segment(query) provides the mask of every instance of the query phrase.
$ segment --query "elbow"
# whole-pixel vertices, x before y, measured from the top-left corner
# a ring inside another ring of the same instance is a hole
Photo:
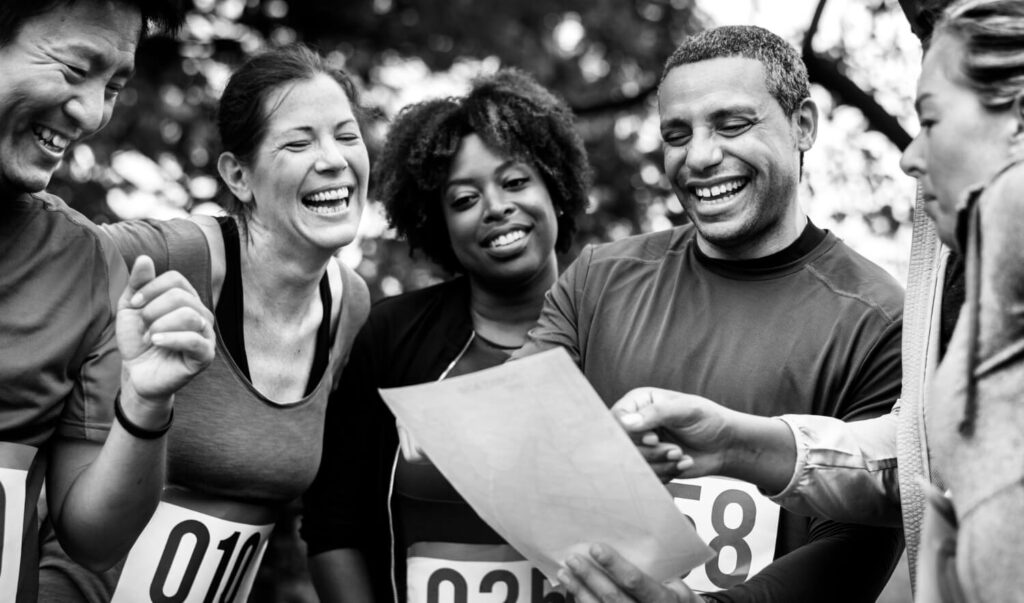
[[[105,572],[113,567],[128,554],[131,546],[112,546],[108,545],[101,547],[92,546],[86,547],[78,546],[62,541],[61,543],[64,550],[73,561],[92,572],[97,573]]]

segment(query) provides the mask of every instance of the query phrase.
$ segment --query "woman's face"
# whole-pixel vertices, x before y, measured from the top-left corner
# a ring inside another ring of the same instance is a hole
[[[960,66],[965,51],[962,41],[947,34],[939,34],[925,55],[915,103],[920,120],[921,130],[904,152],[901,161],[903,171],[918,179],[925,198],[925,210],[935,223],[940,239],[948,245],[955,246],[957,206],[970,187],[985,182],[1008,161],[1010,140],[1017,126],[1011,111],[993,112],[983,106],[975,92],[968,87]]]
[[[470,134],[463,139],[453,162],[442,200],[444,216],[455,255],[471,278],[501,285],[523,283],[547,270],[557,271],[554,248],[557,237],[557,221],[551,197],[540,175],[531,165],[498,155],[485,145],[478,135]]]
[[[253,226],[270,232],[292,246],[311,245],[316,248],[334,251],[352,241],[355,236],[366,197],[369,169],[367,150],[349,100],[341,86],[327,75],[320,74],[312,78],[289,83],[267,96],[264,111],[268,117],[267,131],[246,174],[255,207],[251,217]]]

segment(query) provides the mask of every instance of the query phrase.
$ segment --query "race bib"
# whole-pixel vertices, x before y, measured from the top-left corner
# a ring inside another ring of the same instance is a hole
[[[9,601],[16,600],[20,573],[25,520],[28,472],[36,452],[36,448],[14,443],[0,442],[0,521],[0,535],[0,600]]]
[[[198,603],[246,601],[273,527],[268,516],[258,520],[234,521],[168,502],[162,501],[128,555],[112,600],[113,603],[135,603],[149,601],[156,603]],[[229,503],[223,506],[221,515],[231,516]]]
[[[697,479],[673,480],[667,486],[678,508],[694,526],[699,536],[716,552],[716,556],[684,576],[684,581],[690,588],[700,592],[712,592],[727,589],[748,579],[773,561],[776,544],[780,507],[761,494],[754,485],[742,481],[719,477],[705,477]]]
[[[567,603],[573,599],[565,593],[563,588],[554,589],[541,572],[507,545],[462,545],[447,543],[418,543],[410,548],[410,555],[407,559],[407,603]],[[457,549],[458,554],[448,554]],[[474,560],[465,560],[469,556]]]

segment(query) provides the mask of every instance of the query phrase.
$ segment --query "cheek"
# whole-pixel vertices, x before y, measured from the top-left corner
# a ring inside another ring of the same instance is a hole
[[[457,257],[461,258],[472,249],[475,245],[476,226],[477,222],[474,216],[475,212],[471,210],[462,212],[444,214],[449,238],[452,247]]]
[[[681,168],[685,161],[686,155],[685,150],[675,147],[663,146],[664,158],[663,162],[664,169],[670,180],[674,181],[673,175]]]

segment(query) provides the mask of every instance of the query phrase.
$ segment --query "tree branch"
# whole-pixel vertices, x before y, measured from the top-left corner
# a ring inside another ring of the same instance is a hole
[[[912,140],[897,120],[870,95],[842,73],[835,62],[819,56],[813,49],[813,38],[818,29],[827,0],[819,0],[813,18],[803,39],[802,50],[802,57],[807,68],[809,79],[822,85],[838,96],[842,103],[858,108],[868,121],[870,127],[882,133],[902,151],[909,145]]]

